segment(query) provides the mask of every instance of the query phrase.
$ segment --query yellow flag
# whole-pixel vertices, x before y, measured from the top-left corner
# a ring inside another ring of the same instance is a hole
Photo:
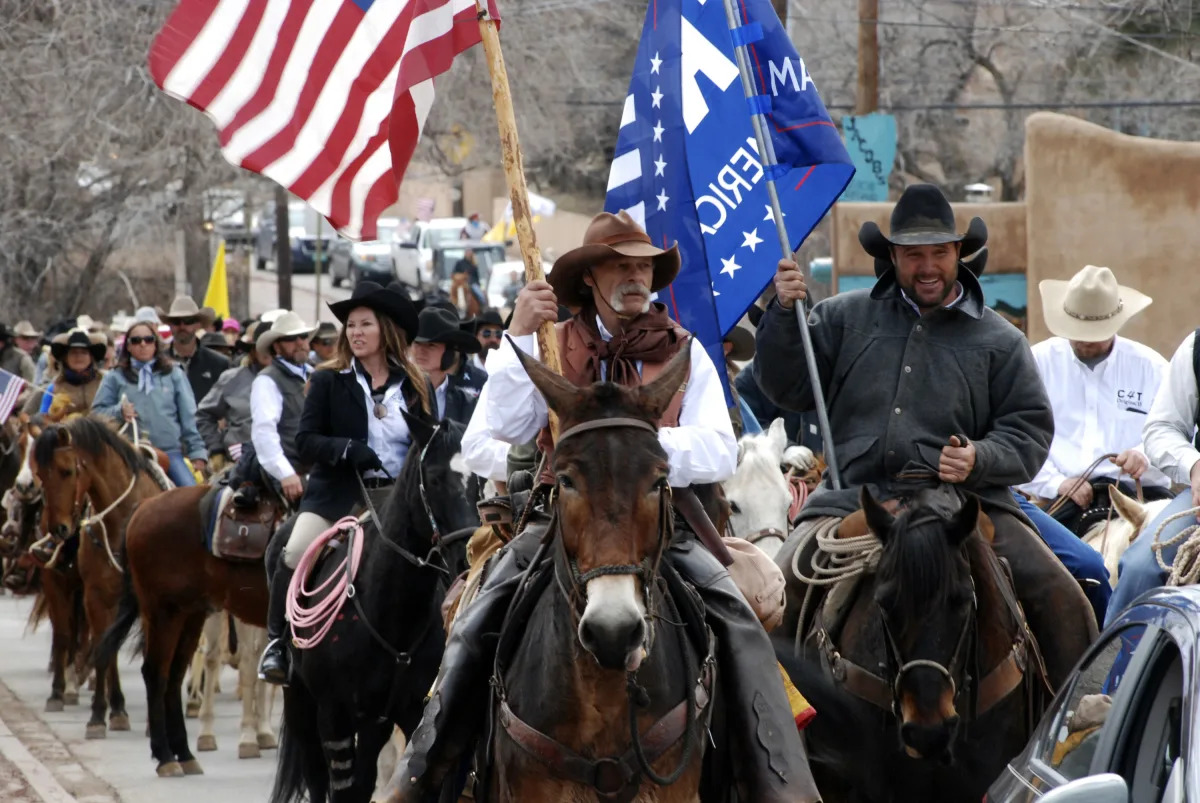
[[[212,269],[207,290],[204,299],[203,305],[212,308],[219,317],[226,318],[230,316],[229,300],[226,273],[226,258],[225,243],[223,239],[219,245],[218,251]]]

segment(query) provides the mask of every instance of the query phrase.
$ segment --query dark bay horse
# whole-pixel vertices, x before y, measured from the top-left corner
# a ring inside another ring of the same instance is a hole
[[[292,649],[293,677],[284,694],[284,717],[272,803],[291,803],[307,795],[308,803],[367,803],[375,787],[378,754],[397,726],[409,736],[419,721],[426,696],[439,668],[445,639],[440,608],[451,579],[465,569],[465,539],[479,524],[479,516],[468,501],[464,477],[456,467],[463,427],[452,422],[437,422],[404,412],[413,441],[403,467],[382,509],[378,510],[383,526],[369,520],[355,537],[363,539],[361,566],[353,584],[354,592],[322,641],[308,650]],[[316,566],[305,585],[315,588],[338,573],[348,545],[341,543]],[[287,522],[272,546],[282,545]]]
[[[101,418],[88,416],[46,427],[34,444],[34,460],[44,499],[42,529],[54,543],[65,549],[69,540],[78,539],[77,567],[83,584],[84,611],[93,644],[97,642],[113,621],[123,588],[122,571],[117,557],[123,549],[125,525],[136,506],[163,491],[146,458]],[[93,661],[97,676],[91,715],[86,732],[87,739],[106,737],[105,713],[110,713],[108,728],[127,731],[130,727],[115,661]]]
[[[819,609],[800,659],[793,659],[791,644],[778,650],[795,684],[820,713],[805,731],[814,773],[825,800],[861,803],[899,803],[935,800],[951,803],[977,803],[1011,758],[1022,750],[1050,697],[1040,659],[1003,566],[987,539],[977,496],[968,495],[963,502],[943,488],[919,491],[910,503],[893,515],[864,488],[860,496],[868,527],[883,545],[876,570],[863,576],[841,624],[828,620],[829,607]]]
[[[204,485],[173,489],[145,501],[130,518],[126,529],[124,558],[125,582],[117,617],[97,648],[97,662],[112,661],[134,625],[140,618],[145,642],[142,670],[147,695],[151,749],[160,778],[203,773],[189,747],[182,698],[182,682],[196,650],[209,613],[223,609],[247,624],[264,628],[267,609],[267,583],[261,562],[235,562],[214,557],[206,546],[200,501],[211,488]],[[244,708],[251,700],[252,689],[242,688]],[[247,739],[244,717],[242,738]],[[251,731],[248,744],[255,742]]]
[[[553,465],[556,481],[544,562],[533,567],[510,612],[510,622],[527,618],[523,631],[506,624],[498,649],[494,732],[489,747],[491,768],[479,786],[490,801],[593,800],[601,793],[627,800],[663,803],[700,800],[708,718],[713,704],[711,636],[703,624],[703,611],[663,559],[674,533],[667,458],[657,438],[657,422],[686,377],[690,357],[685,347],[650,385],[629,388],[607,383],[579,388],[522,354],[526,370],[560,420],[561,433],[555,447]]]

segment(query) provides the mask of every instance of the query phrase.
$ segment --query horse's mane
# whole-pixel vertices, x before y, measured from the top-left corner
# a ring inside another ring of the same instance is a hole
[[[918,626],[925,611],[947,604],[952,588],[952,558],[954,551],[947,541],[945,530],[950,520],[944,511],[928,505],[921,504],[899,514],[893,524],[891,536],[881,554],[877,572],[877,584],[890,581],[896,584],[895,612],[907,626]]]
[[[49,465],[53,462],[55,449],[59,448],[58,435],[59,430],[66,430],[70,436],[72,446],[95,458],[101,458],[106,450],[112,450],[119,456],[131,473],[136,474],[143,468],[142,458],[128,441],[103,420],[94,415],[77,417],[65,423],[47,427],[38,438],[34,446],[34,458],[40,465]]]

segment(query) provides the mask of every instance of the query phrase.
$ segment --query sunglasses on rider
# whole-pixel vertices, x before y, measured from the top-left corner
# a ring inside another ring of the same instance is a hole
[[[324,347],[329,347],[335,345],[336,339],[334,338],[319,338],[311,341],[314,345],[318,345]]]
[[[301,337],[294,335],[292,336],[282,336],[276,339],[276,342],[283,343],[293,343],[299,340]]]
[[[191,326],[200,323],[200,319],[196,317],[190,317],[186,318],[174,319],[172,323],[178,326]]]
[[[126,338],[126,343],[130,345],[148,345],[156,343],[156,338],[152,336],[134,336]]]
[[[503,334],[503,329],[494,329],[486,328],[478,330],[478,335],[487,338],[500,338]]]

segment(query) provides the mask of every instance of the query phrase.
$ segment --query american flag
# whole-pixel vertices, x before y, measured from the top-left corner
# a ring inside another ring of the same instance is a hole
[[[151,74],[162,90],[205,112],[216,125],[223,154],[232,163],[273,179],[328,218],[338,231],[351,239],[375,239],[377,217],[398,198],[398,186],[414,151],[434,97],[433,78],[449,69],[454,56],[481,40],[475,0],[182,0],[158,35],[148,56]],[[488,0],[489,15],[499,19],[493,0]]]
[[[21,377],[0,369],[0,426],[7,421],[24,387],[25,383]]]

